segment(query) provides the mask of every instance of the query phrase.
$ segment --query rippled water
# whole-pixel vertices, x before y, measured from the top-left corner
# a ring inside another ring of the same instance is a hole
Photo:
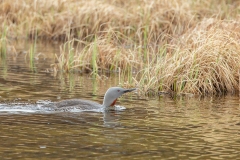
[[[42,104],[48,101],[58,101],[63,99],[76,98],[80,98],[97,101],[101,103],[104,93],[108,87],[118,84],[118,79],[113,77],[102,81],[94,80],[90,75],[62,74],[55,75],[47,71],[49,68],[49,63],[53,63],[52,58],[39,59],[36,63],[34,72],[25,60],[24,55],[17,57],[16,63],[9,58],[8,63],[1,63],[0,76],[0,139],[1,143],[0,148],[0,159],[84,159],[88,158],[95,159],[225,159],[239,159],[240,147],[240,114],[239,97],[234,96],[198,98],[179,97],[175,98],[165,95],[151,99],[139,97],[134,93],[123,96],[117,104],[126,108],[126,109],[103,112],[50,112],[39,110]]]

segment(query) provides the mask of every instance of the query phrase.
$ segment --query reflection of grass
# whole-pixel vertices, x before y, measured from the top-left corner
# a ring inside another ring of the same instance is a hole
[[[138,86],[145,92],[152,90],[156,93],[160,91],[182,93],[205,94],[215,94],[235,91],[240,89],[238,86],[239,78],[238,74],[240,57],[240,44],[239,40],[240,34],[240,28],[238,23],[239,17],[239,1],[234,1],[210,0],[203,3],[200,1],[177,1],[173,0],[165,1],[143,1],[133,0],[128,2],[122,1],[114,1],[110,0],[102,1],[91,0],[87,1],[50,1],[31,1],[23,0],[17,1],[13,6],[11,0],[6,0],[2,5],[4,15],[9,15],[5,17],[8,28],[8,34],[14,36],[27,34],[30,37],[34,37],[36,28],[38,31],[38,38],[61,40],[68,40],[61,48],[61,52],[57,59],[58,63],[54,65],[55,71],[61,70],[66,72],[74,70],[91,72],[96,77],[103,72],[119,72],[119,82],[121,85]],[[29,5],[21,5],[26,3]],[[14,22],[15,25],[10,25]],[[14,31],[10,33],[9,30]]]
[[[73,73],[69,73],[71,74],[68,74],[69,88],[70,91],[73,91],[75,88],[74,89],[75,85],[75,75]]]
[[[30,69],[35,72],[36,71],[35,62],[36,49],[37,45],[37,34],[35,34],[34,43],[30,46],[29,55],[29,59]]]
[[[1,57],[0,58],[0,64],[2,65],[0,65],[2,69],[1,68],[2,72],[0,73],[3,78],[6,78],[7,76],[8,71],[8,67],[7,64],[6,59],[5,59]]]

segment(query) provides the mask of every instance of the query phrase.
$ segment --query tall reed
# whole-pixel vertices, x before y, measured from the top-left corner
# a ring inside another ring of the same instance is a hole
[[[92,68],[92,73],[95,77],[98,73],[98,69],[97,60],[98,53],[97,44],[97,40],[95,36],[94,45],[93,43],[94,47],[93,45],[92,58],[91,62]]]

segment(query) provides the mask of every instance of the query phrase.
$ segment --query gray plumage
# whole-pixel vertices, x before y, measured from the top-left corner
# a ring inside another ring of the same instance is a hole
[[[114,105],[118,97],[120,97],[122,94],[136,90],[136,88],[130,89],[125,89],[118,87],[110,87],[105,94],[104,98],[103,103],[102,105],[98,103],[92,101],[79,99],[74,99],[59,101],[61,102],[51,103],[43,106],[41,107],[49,111],[67,111],[77,109],[84,110],[88,110],[88,111],[92,110],[101,109],[108,109],[109,107]]]

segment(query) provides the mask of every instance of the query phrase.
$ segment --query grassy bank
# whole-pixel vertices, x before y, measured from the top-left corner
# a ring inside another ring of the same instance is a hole
[[[118,0],[99,0],[81,1],[73,0],[69,1],[59,0],[45,0],[39,1],[23,0],[19,0],[13,3],[9,0],[6,0],[0,3],[0,11],[2,24],[1,28],[1,54],[6,54],[8,45],[12,39],[34,38],[36,35],[38,39],[66,42],[61,47],[61,55],[57,57],[58,63],[52,65],[54,71],[63,70],[68,71],[75,70],[86,71],[98,76],[103,72],[117,72],[120,78],[119,81],[122,85],[137,86],[145,93],[151,91],[156,94],[161,91],[182,94],[190,93],[193,94],[220,94],[239,91],[240,33],[240,26],[239,22],[240,16],[240,2],[232,0],[213,0],[205,1],[201,0],[197,1],[193,0],[162,0],[150,1],[134,0],[130,1]]]

